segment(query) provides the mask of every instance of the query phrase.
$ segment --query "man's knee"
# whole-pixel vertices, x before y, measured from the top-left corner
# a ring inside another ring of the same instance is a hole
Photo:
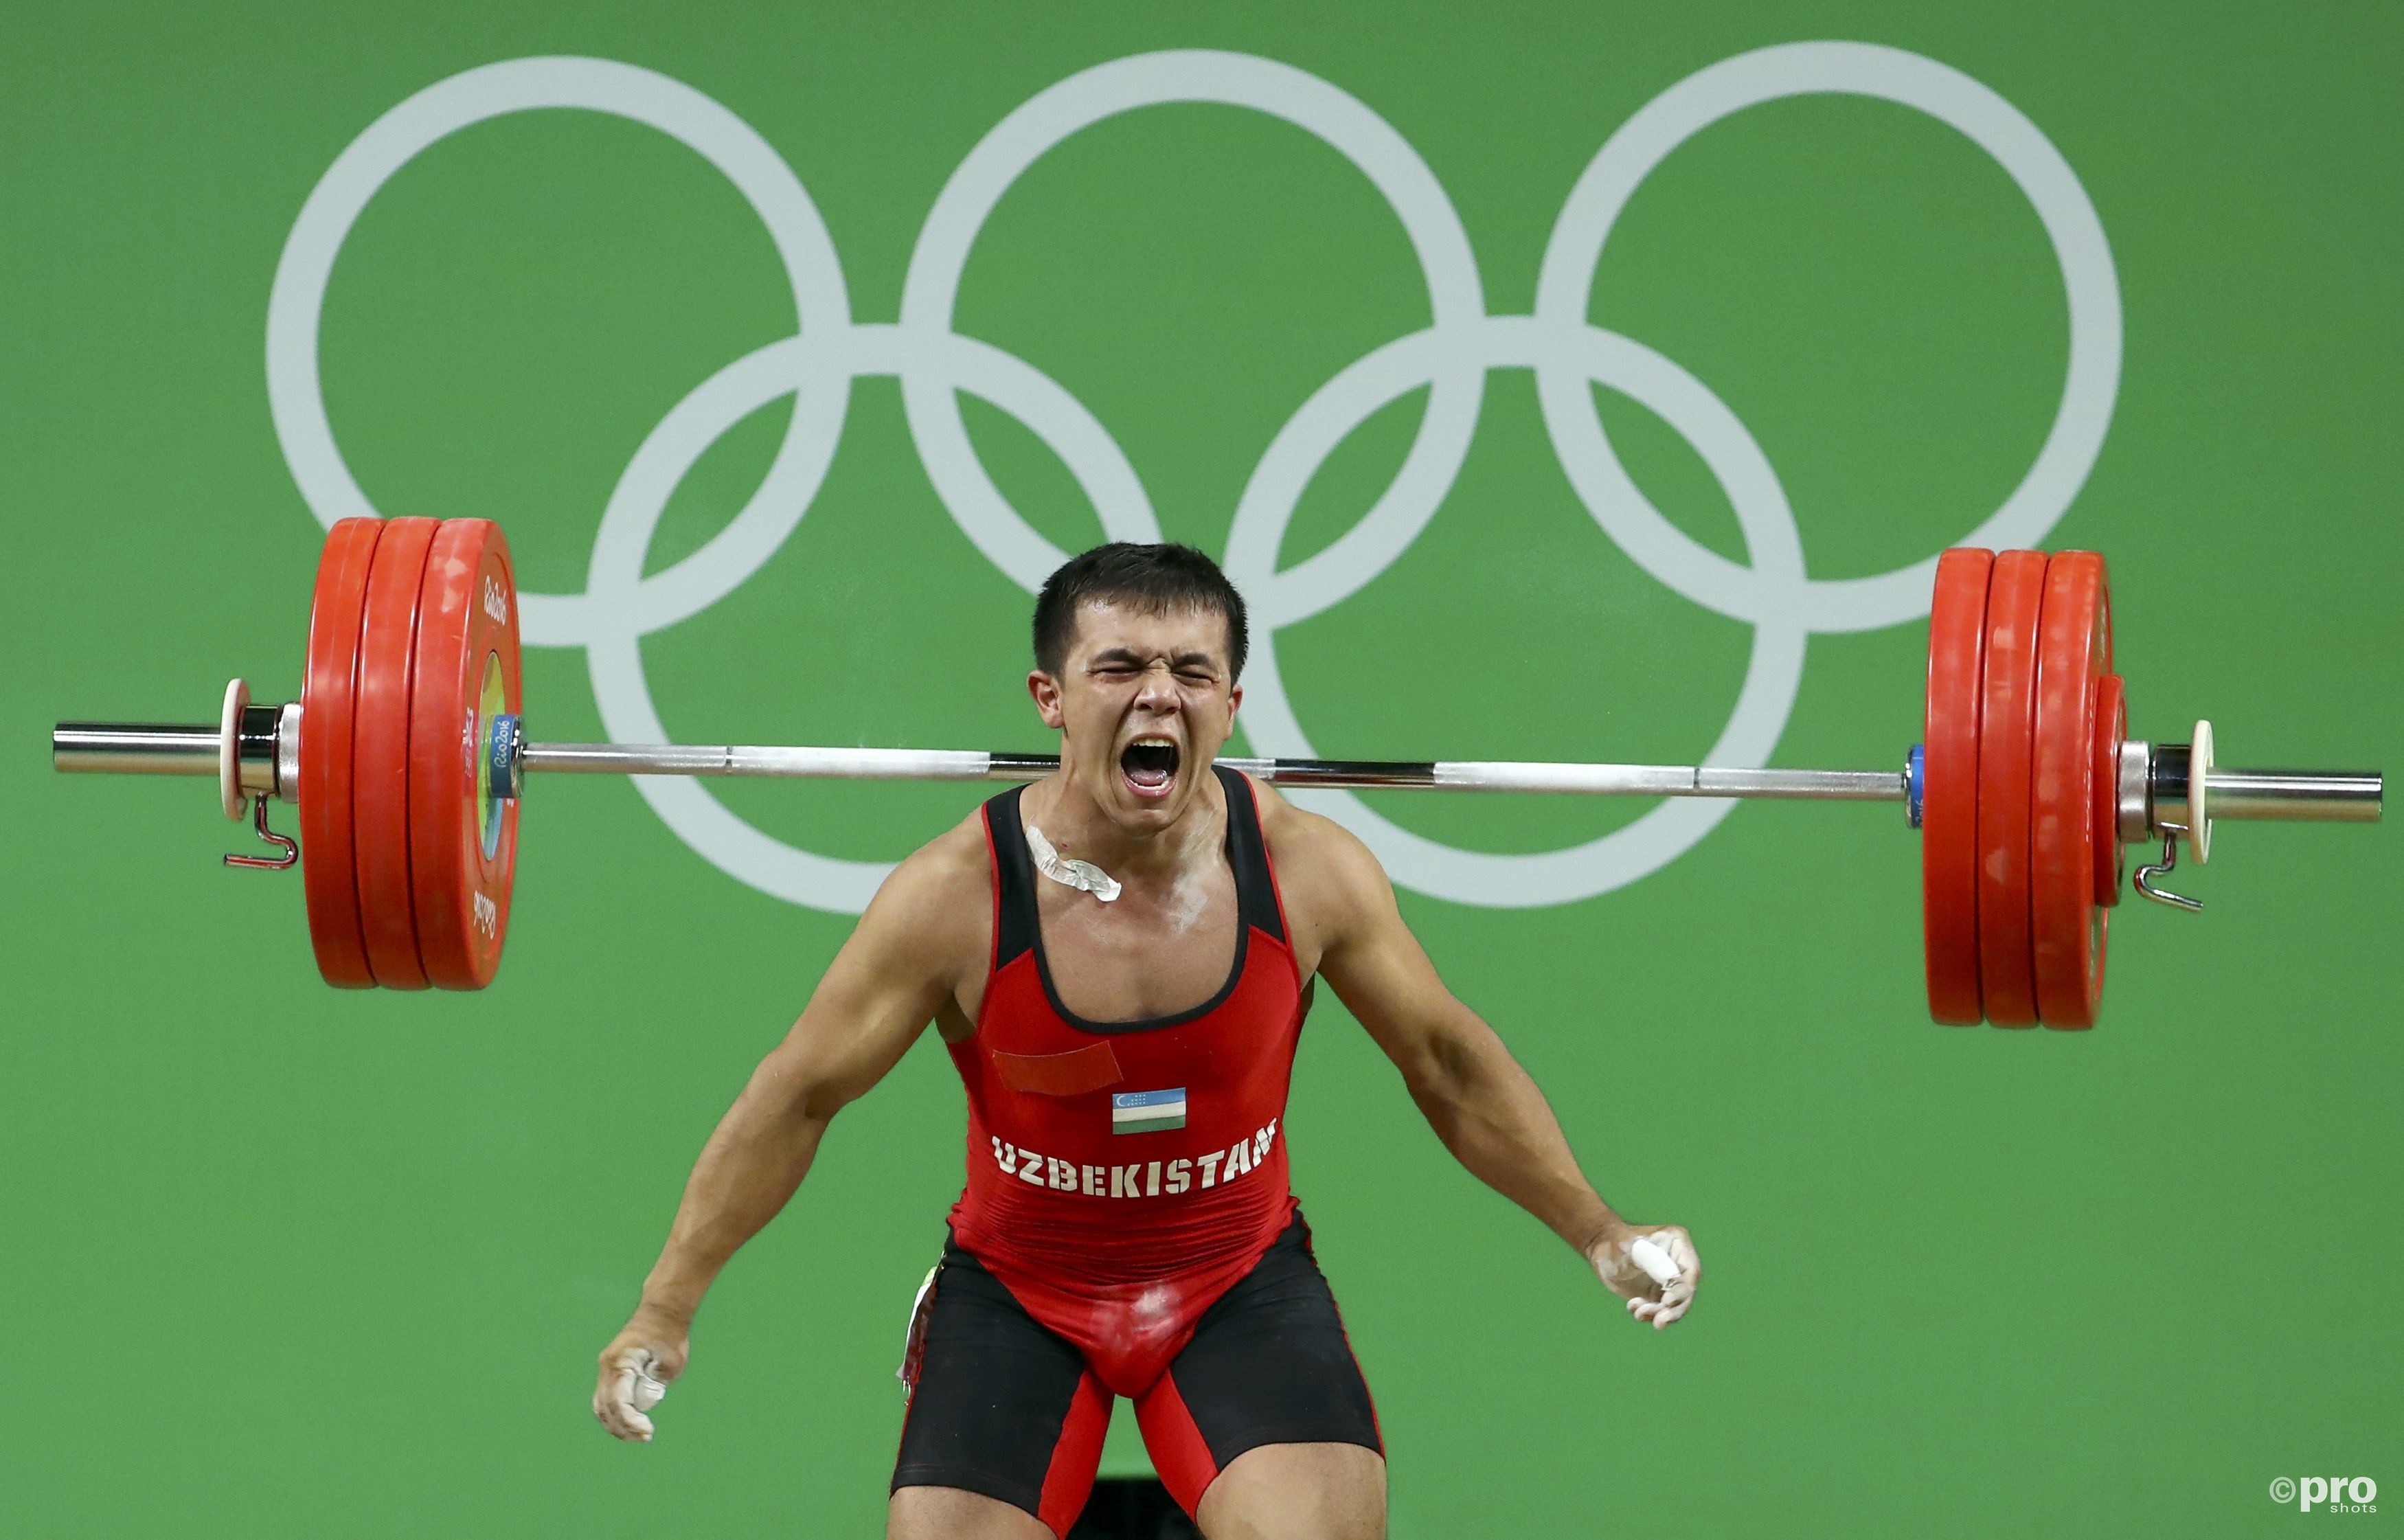
[[[1228,1464],[1204,1493],[1196,1518],[1209,1540],[1383,1540],[1386,1531],[1385,1464],[1377,1451],[1348,1443],[1267,1444],[1244,1452]]]

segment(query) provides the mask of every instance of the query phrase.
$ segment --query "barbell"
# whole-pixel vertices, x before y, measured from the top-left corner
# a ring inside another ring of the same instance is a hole
[[[56,770],[216,776],[227,817],[250,819],[278,856],[227,855],[235,867],[302,868],[313,951],[325,980],[340,987],[479,988],[495,977],[508,930],[522,789],[532,772],[971,781],[1031,781],[1057,768],[1055,755],[949,750],[527,742],[523,731],[518,610],[509,551],[499,526],[486,520],[347,518],[328,533],[314,582],[300,702],[258,706],[241,679],[228,685],[217,726],[61,722],[52,736]],[[1923,740],[1893,770],[1835,770],[1548,763],[1223,759],[1271,785],[1901,803],[1922,839],[1923,941],[1929,1010],[1938,1023],[2088,1028],[2099,1013],[2110,916],[2126,884],[2126,846],[2160,840],[2160,856],[2135,872],[2136,891],[2179,910],[2201,905],[2161,886],[2184,843],[2198,864],[2209,859],[2215,821],[2232,819],[2378,820],[2383,791],[2380,774],[2221,768],[2206,721],[2182,744],[2128,739],[2124,683],[2115,671],[2107,568],[2097,553],[1958,549],[1941,555],[1932,598]],[[299,841],[270,829],[271,800],[298,805]]]

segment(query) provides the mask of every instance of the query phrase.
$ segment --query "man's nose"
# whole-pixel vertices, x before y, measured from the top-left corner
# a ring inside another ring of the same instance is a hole
[[[1167,666],[1155,666],[1144,670],[1136,698],[1136,707],[1167,713],[1175,711],[1180,705],[1180,693],[1171,672]]]

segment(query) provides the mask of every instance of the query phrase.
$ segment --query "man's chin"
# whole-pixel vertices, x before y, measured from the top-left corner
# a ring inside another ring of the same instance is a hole
[[[1139,799],[1128,796],[1122,791],[1106,810],[1113,822],[1127,832],[1153,832],[1174,823],[1188,799],[1181,795],[1163,800]]]
[[[1194,793],[1182,770],[1163,793],[1146,794],[1121,775],[1104,801],[1103,810],[1115,825],[1130,833],[1151,833],[1171,826],[1191,805]]]

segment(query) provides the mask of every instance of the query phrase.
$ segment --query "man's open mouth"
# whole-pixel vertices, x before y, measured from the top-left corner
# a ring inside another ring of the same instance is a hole
[[[1130,785],[1140,793],[1162,794],[1172,785],[1180,763],[1180,750],[1172,740],[1160,736],[1144,736],[1130,742],[1121,754],[1121,769]]]

